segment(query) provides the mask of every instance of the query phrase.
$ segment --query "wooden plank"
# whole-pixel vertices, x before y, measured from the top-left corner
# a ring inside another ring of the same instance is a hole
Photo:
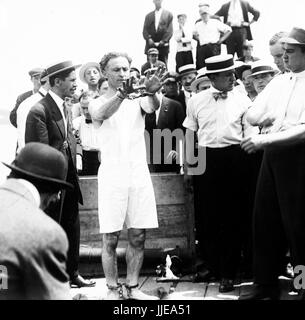
[[[219,283],[217,282],[212,282],[208,284],[206,292],[204,299],[207,300],[238,300],[240,293],[240,286],[237,284],[234,289],[233,291],[226,293],[220,293],[219,290]]]
[[[149,276],[146,279],[140,287],[140,288],[144,293],[160,297],[161,300],[167,300],[170,293],[170,289],[172,284],[172,282],[168,283],[161,283],[156,281],[156,277]]]

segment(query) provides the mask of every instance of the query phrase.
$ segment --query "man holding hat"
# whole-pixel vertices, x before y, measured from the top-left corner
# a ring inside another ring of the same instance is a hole
[[[67,238],[62,228],[43,212],[52,204],[59,201],[59,195],[62,189],[73,189],[72,185],[66,182],[66,176],[68,168],[67,162],[62,153],[51,147],[40,143],[29,143],[21,151],[11,165],[4,164],[12,170],[6,181],[0,188],[0,200],[1,204],[0,213],[0,265],[7,268],[7,289],[0,291],[0,300],[46,300],[54,299],[59,300],[70,299],[68,280],[68,276],[66,272],[66,262],[68,246]]]
[[[11,112],[10,113],[10,120],[11,124],[15,127],[17,127],[17,111],[20,104],[26,99],[37,92],[38,92],[39,89],[41,84],[40,83],[40,79],[41,75],[44,70],[45,69],[39,68],[34,68],[29,71],[29,75],[31,80],[33,84],[33,89],[22,94],[18,96],[15,106]]]
[[[70,61],[66,61],[50,66],[47,70],[50,87],[48,94],[34,106],[31,109],[27,117],[25,137],[25,143],[35,141],[47,144],[62,152],[68,162],[68,171],[66,180],[74,186],[74,191],[66,191],[62,198],[62,205],[54,208],[48,212],[53,218],[61,224],[67,235],[69,242],[67,269],[70,279],[72,285],[80,286],[93,286],[92,282],[83,279],[78,272],[80,236],[80,227],[78,207],[78,202],[82,205],[82,196],[78,180],[76,168],[76,140],[72,132],[72,122],[71,111],[67,106],[65,102],[65,98],[71,98],[76,90],[76,76],[75,69],[80,65],[75,65]]]
[[[187,109],[187,116],[183,124],[187,128],[186,137],[186,174],[191,175],[197,175],[197,186],[200,194],[197,198],[200,214],[196,217],[197,237],[201,246],[202,254],[206,264],[207,271],[204,277],[196,276],[195,281],[206,281],[213,276],[221,278],[219,292],[233,291],[233,282],[238,268],[241,253],[242,209],[247,198],[245,177],[246,169],[245,152],[239,147],[243,137],[248,134],[248,127],[244,120],[244,114],[251,103],[247,96],[234,89],[235,78],[234,74],[235,66],[232,55],[218,55],[205,60],[206,66],[205,74],[209,77],[211,84],[210,88],[195,95],[190,98]],[[194,148],[193,135],[196,131],[198,138],[198,147],[206,155],[205,159],[198,159],[203,163],[197,164],[193,162]],[[195,171],[200,166],[205,168],[204,172]]]
[[[275,77],[254,102],[253,107],[249,109],[247,119],[254,125],[262,126],[267,134],[253,136],[243,140],[241,146],[246,152],[251,153],[264,149],[264,155],[258,182],[255,202],[254,215],[254,281],[256,285],[253,292],[241,299],[279,299],[280,295],[278,277],[280,273],[280,266],[281,255],[287,238],[289,244],[293,267],[300,265],[305,265],[305,218],[304,213],[305,207],[304,203],[305,195],[305,167],[304,163],[305,153],[305,101],[304,97],[305,79],[305,30],[300,28],[293,28],[287,37],[280,40],[284,43],[284,64],[292,71]],[[299,297],[305,299],[304,291],[300,290]]]
[[[159,54],[159,50],[155,48],[150,48],[147,52],[147,62],[141,66],[141,75],[145,75],[146,71],[150,69],[156,69],[160,66],[163,67],[167,68],[166,67],[165,63],[159,60],[158,59]]]
[[[173,34],[173,27],[172,20],[173,22],[173,17],[172,13],[162,8],[162,0],[153,0],[155,6],[155,10],[147,14],[145,18],[143,29],[143,36],[146,42],[145,49],[145,53],[146,55],[149,48],[158,48],[159,52],[159,59],[167,65],[169,50],[169,43],[171,38]]]

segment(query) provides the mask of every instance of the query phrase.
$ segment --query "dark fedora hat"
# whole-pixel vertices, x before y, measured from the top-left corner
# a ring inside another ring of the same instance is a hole
[[[15,159],[11,165],[1,162],[7,167],[16,172],[38,181],[43,182],[47,185],[56,189],[62,189],[73,188],[72,184],[66,182],[66,178],[68,167],[67,161],[62,153],[56,149],[46,144],[36,142],[32,142],[25,145]]]
[[[78,65],[73,64],[72,61],[65,61],[63,62],[59,62],[61,63],[54,64],[50,66],[46,69],[47,75],[47,77],[50,77],[57,74],[69,69],[73,68],[75,69],[81,66],[81,64],[76,64]],[[46,80],[46,77],[45,77],[41,80]]]
[[[284,37],[280,39],[280,42],[290,44],[296,45],[300,45],[305,46],[305,30],[300,28],[293,28],[287,37]]]

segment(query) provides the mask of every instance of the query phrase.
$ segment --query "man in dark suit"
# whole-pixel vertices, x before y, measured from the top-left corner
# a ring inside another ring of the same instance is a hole
[[[148,49],[153,47],[158,48],[159,52],[159,59],[167,65],[169,49],[169,42],[173,34],[173,25],[172,23],[173,17],[172,13],[168,11],[161,8],[162,0],[153,0],[155,6],[155,10],[147,14],[145,18],[143,29],[143,36],[146,41],[145,54],[147,54]]]
[[[176,147],[179,146],[179,140],[183,140],[183,128],[182,124],[185,118],[185,114],[180,103],[172,99],[166,97],[160,94],[160,108],[156,111],[150,114],[146,114],[145,119],[145,129],[149,136],[149,146],[146,150],[150,150],[150,160],[149,169],[153,172],[179,172],[180,168],[178,160],[180,150]],[[165,137],[162,144],[161,139],[160,141],[161,150],[154,150],[154,142],[156,146],[156,141],[153,140],[160,136],[153,133],[155,129],[160,129],[159,133],[162,134],[162,130]],[[160,152],[161,159],[160,163],[154,163],[154,152]],[[168,133],[172,133],[177,129],[181,129],[181,131],[176,131],[172,137],[166,137],[164,129],[169,129]],[[171,78],[165,80],[165,86],[167,81],[171,81]]]
[[[243,45],[245,40],[253,40],[250,25],[254,22],[258,20],[260,16],[260,12],[252,7],[247,1],[239,0],[231,0],[223,5],[215,14],[217,16],[223,17],[225,23],[229,25],[233,29],[231,34],[226,41],[227,49],[228,53],[234,55],[236,51],[238,58],[241,58],[243,54]],[[253,18],[250,22],[249,19],[248,13],[253,14]]]
[[[164,62],[159,60],[158,59],[159,54],[159,50],[155,48],[150,48],[147,52],[147,62],[141,66],[141,75],[145,75],[146,71],[150,69],[156,69],[160,66],[167,68]]]
[[[15,127],[17,127],[17,111],[20,104],[26,99],[37,92],[38,92],[39,89],[41,85],[40,82],[40,77],[44,69],[40,68],[36,68],[29,71],[29,75],[31,80],[33,84],[33,89],[29,91],[25,92],[18,96],[16,102],[15,106],[10,113],[10,117],[9,117],[11,124]]]
[[[62,200],[61,207],[57,206],[48,212],[51,216],[61,224],[67,235],[69,242],[69,246],[67,267],[67,271],[70,277],[71,285],[75,285],[79,287],[86,286],[93,286],[93,282],[84,280],[78,273],[80,234],[80,227],[78,207],[78,202],[82,205],[82,197],[75,165],[76,161],[76,140],[72,132],[72,121],[71,110],[68,109],[65,103],[65,98],[72,97],[76,89],[76,77],[75,68],[79,66],[74,66],[70,60],[50,66],[47,70],[50,87],[49,93],[31,109],[28,115],[26,124],[25,143],[33,141],[41,142],[50,145],[63,153],[68,162],[68,171],[66,180],[75,186],[73,191],[68,191],[63,195]]]
[[[6,269],[6,277],[3,279],[3,271],[0,275],[2,286],[5,280],[5,287],[0,289],[0,300],[30,300],[70,299],[68,276],[66,272],[66,262],[68,246],[67,238],[62,228],[43,212],[50,204],[59,200],[60,189],[73,188],[73,186],[65,181],[68,167],[65,157],[57,150],[41,143],[29,143],[21,151],[11,165],[4,164],[12,170],[6,182],[0,188],[0,201],[1,205],[0,212],[0,265]]]

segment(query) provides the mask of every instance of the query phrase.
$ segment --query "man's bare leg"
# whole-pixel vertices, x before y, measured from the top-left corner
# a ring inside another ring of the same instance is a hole
[[[145,229],[128,229],[128,237],[129,243],[126,252],[127,274],[126,282],[128,286],[133,286],[138,284],[139,276],[141,268],[143,263],[144,255],[144,246],[146,235]]]
[[[117,257],[116,250],[120,233],[121,232],[115,232],[113,233],[109,233],[103,234],[102,245],[102,264],[104,272],[106,278],[106,282],[109,289],[107,298],[112,299],[119,299],[119,292],[120,288],[118,288],[118,276]]]

